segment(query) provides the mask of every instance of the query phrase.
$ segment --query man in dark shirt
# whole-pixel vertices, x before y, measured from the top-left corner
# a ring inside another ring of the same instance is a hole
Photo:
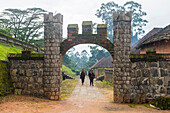
[[[85,74],[84,69],[82,69],[82,71],[80,75],[80,79],[82,80],[82,86],[84,84]]]
[[[93,80],[95,77],[94,72],[93,74],[93,69],[91,69],[89,73],[90,85],[91,87],[91,85],[94,86],[93,84]]]

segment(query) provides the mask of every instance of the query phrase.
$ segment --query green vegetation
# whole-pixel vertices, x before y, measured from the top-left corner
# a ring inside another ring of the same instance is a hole
[[[0,60],[8,60],[8,54],[11,53],[21,53],[22,50],[21,49],[14,46],[7,45],[9,46],[1,45],[0,43]]]
[[[144,104],[145,107],[150,108],[150,105],[148,104]]]
[[[63,81],[62,84],[62,90],[61,99],[64,100],[68,99],[68,97],[69,97],[76,86],[77,82],[78,84],[78,79],[67,79]]]
[[[128,106],[132,108],[135,108],[136,105],[134,104],[129,104]]]
[[[145,31],[143,28],[148,22],[145,18],[145,17],[147,14],[144,10],[143,12],[142,5],[136,2],[132,1],[128,1],[124,4],[123,5],[117,4],[113,1],[106,3],[102,3],[100,8],[98,9],[97,10],[95,16],[98,16],[96,17],[101,18],[104,23],[107,24],[107,35],[109,39],[113,42],[113,23],[111,15],[114,13],[112,12],[118,12],[123,11],[128,12],[132,12],[131,33],[132,34],[131,37],[132,38],[131,43],[132,45],[136,43],[142,35],[143,33],[144,35]]]
[[[158,98],[153,100],[149,102],[151,104],[163,110],[168,110],[166,109],[170,110],[170,97],[160,97]]]
[[[75,77],[76,73],[71,70],[71,69],[64,65],[62,65],[62,71],[66,73],[65,74],[70,76]]]
[[[40,35],[44,32],[41,32],[41,30],[43,27],[43,23],[42,18],[44,13],[45,15],[46,11],[44,9],[40,8],[28,8],[23,10],[19,9],[14,9],[8,8],[10,9],[5,9],[0,15],[0,23],[4,28],[8,28],[7,31],[11,33],[17,39],[21,40],[25,42],[31,43],[35,45],[37,45],[39,44],[41,46],[42,41],[40,41],[38,44],[36,38],[37,39],[42,40],[43,40],[42,36]],[[41,39],[40,38],[41,36]]]
[[[4,26],[0,25],[0,33],[6,34],[7,35],[12,36],[12,35],[9,30],[9,28],[5,28]]]
[[[0,96],[4,96],[6,94],[10,93],[13,88],[12,82],[11,78],[8,73],[9,71],[9,64],[7,63],[3,63],[0,59],[0,76],[1,74],[0,79]]]
[[[113,87],[113,84],[110,82],[103,80],[102,82],[112,87]]]

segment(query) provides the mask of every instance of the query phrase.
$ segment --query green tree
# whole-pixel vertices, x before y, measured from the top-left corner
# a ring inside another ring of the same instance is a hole
[[[5,9],[0,16],[0,24],[2,24],[5,28],[9,28],[9,30],[14,36],[16,38],[29,43],[33,43],[34,44],[36,39],[37,40],[40,37],[42,33],[41,29],[43,28],[43,24],[42,17],[43,15],[46,11],[44,9],[38,8],[27,8],[26,10],[16,9]]]
[[[103,48],[102,48],[99,46],[90,46],[90,49],[91,57],[89,58],[88,65],[89,68],[95,64],[97,62],[104,57],[106,57],[110,56],[110,53]]]
[[[7,28],[6,28],[2,25],[0,25],[0,33],[2,33],[7,35],[12,36],[12,33],[9,32],[11,31]]]
[[[95,15],[99,18],[101,18],[104,23],[108,25],[108,37],[113,43],[113,22],[112,18],[113,12],[118,12],[123,11],[127,12],[131,11],[132,13],[132,28],[131,26],[132,30],[131,29],[132,33],[132,44],[134,44],[139,38],[140,37],[141,37],[144,32],[145,34],[145,30],[142,28],[149,22],[143,17],[147,15],[146,12],[142,11],[142,6],[138,3],[132,1],[128,1],[130,2],[126,2],[123,6],[121,6],[113,2],[109,2],[105,4],[103,2],[101,5],[100,9],[98,9]]]

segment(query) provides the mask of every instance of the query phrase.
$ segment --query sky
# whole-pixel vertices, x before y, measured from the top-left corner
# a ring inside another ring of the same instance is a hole
[[[64,18],[63,25],[63,37],[67,37],[67,25],[70,24],[79,24],[79,29],[80,29],[79,33],[81,33],[81,27],[82,21],[87,21],[89,20],[98,23],[102,23],[101,19],[97,18],[95,15],[97,9],[99,9],[102,3],[106,3],[112,1],[120,5],[122,5],[128,1],[130,0],[0,0],[1,8],[0,6],[0,11],[1,13],[4,9],[11,8],[16,8],[23,9],[35,7],[39,7],[44,9],[55,14],[57,13],[61,13],[62,14]],[[170,10],[169,3],[170,5],[170,0],[132,0],[142,5],[142,7],[143,11],[147,12],[147,16],[145,17],[149,22],[145,28],[144,26],[146,33],[153,29],[155,27],[164,27],[170,24]],[[76,49],[80,51],[84,50],[85,47],[89,52],[89,48],[87,48],[87,45],[82,45],[80,46],[75,46]]]

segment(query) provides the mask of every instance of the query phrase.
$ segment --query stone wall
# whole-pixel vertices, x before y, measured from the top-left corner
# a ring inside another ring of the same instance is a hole
[[[6,94],[11,92],[13,88],[12,83],[11,77],[9,73],[9,62],[7,61],[0,60],[0,96],[2,96]]]
[[[29,50],[27,53],[27,51],[20,54],[9,54],[10,68],[10,73],[12,80],[13,86],[15,90],[15,94],[30,95],[40,97],[44,97],[44,85],[43,76],[44,62],[43,57],[45,57],[41,54],[30,54]]]
[[[8,36],[4,34],[0,33],[0,41],[1,43],[10,44],[21,47],[22,48],[32,48],[35,52],[42,53],[44,52],[44,50],[36,46],[22,41],[14,38],[10,36]]]
[[[145,102],[146,99],[152,99],[161,96],[165,96],[170,95],[170,61],[161,61],[149,62],[143,61],[139,61],[137,62],[133,62],[132,65],[131,83],[132,84],[131,91],[131,96],[137,100],[135,101],[141,101]]]
[[[112,84],[113,80],[113,69],[105,69],[104,74],[105,75],[104,78],[105,80],[111,82]]]
[[[132,54],[131,57],[132,70],[131,75],[131,101],[136,103],[141,102],[139,103],[144,102],[148,99],[152,99],[156,98],[160,96],[170,96],[170,58],[168,54],[156,54],[156,50],[154,49],[148,49],[146,52],[146,54]]]

